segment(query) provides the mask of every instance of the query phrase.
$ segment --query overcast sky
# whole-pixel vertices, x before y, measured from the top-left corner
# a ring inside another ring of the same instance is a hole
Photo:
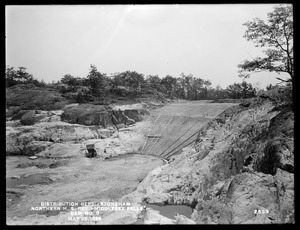
[[[145,75],[156,74],[162,78],[168,74],[178,78],[181,73],[190,74],[212,82],[212,86],[219,85],[224,88],[230,84],[243,81],[237,74],[237,65],[246,59],[251,59],[262,54],[261,49],[254,46],[253,42],[247,41],[243,36],[246,29],[242,24],[256,17],[266,20],[268,12],[273,10],[274,4],[229,4],[201,5],[67,5],[31,6],[6,6],[6,65],[16,67],[23,66],[35,77],[48,82],[60,80],[65,74],[81,77],[86,77],[92,64],[96,65],[99,71],[108,74],[129,70],[136,71]],[[275,73],[261,73],[252,75],[248,82],[259,84],[262,89],[269,83],[278,83],[277,76],[284,78],[285,74],[280,76]]]

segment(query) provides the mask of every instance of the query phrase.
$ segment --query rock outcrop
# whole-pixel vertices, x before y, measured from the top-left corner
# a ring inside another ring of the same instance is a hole
[[[67,142],[76,143],[91,139],[98,139],[110,137],[116,131],[112,129],[103,129],[98,126],[94,126],[72,125],[64,122],[58,121],[54,121],[52,122],[42,122],[31,126],[7,127],[6,136],[6,155],[33,155],[37,153],[37,151],[33,151],[33,146],[42,146],[39,148],[43,148],[43,146],[48,146],[54,143],[63,143]],[[54,118],[57,115],[53,115]]]
[[[97,125],[101,124],[102,126],[106,126],[110,118],[107,110],[104,106],[100,105],[84,104],[82,104],[75,107],[67,108],[64,112],[61,117],[62,121],[64,121],[69,123],[76,124],[74,123],[85,125],[92,125],[96,124]]]
[[[77,144],[55,143],[50,146],[49,146],[42,151],[41,151],[37,154],[36,155],[40,157],[47,158],[56,158],[54,159],[61,158],[67,158],[76,157],[80,155],[83,155],[82,150],[82,148],[80,144]]]
[[[21,110],[20,106],[11,106],[7,108],[6,115],[7,118],[11,117],[15,114],[19,112]]]
[[[83,105],[82,110],[75,110],[86,114],[79,120],[86,124],[84,125],[66,123],[61,121],[61,115],[65,112],[62,110],[51,111],[33,110],[29,111],[25,110],[20,110],[17,114],[21,113],[26,114],[19,117],[21,121],[15,120],[7,121],[6,134],[6,155],[34,155],[55,143],[62,143],[73,144],[85,142],[97,143],[97,147],[102,156],[107,158],[126,153],[138,152],[144,137],[142,124],[141,128],[137,122],[136,127],[129,127],[126,129],[134,129],[134,131],[127,135],[127,131],[122,132],[118,132],[115,125],[104,128],[100,125],[87,125],[87,120],[91,121],[97,115],[90,112],[97,110],[108,114],[106,109],[100,106],[95,106],[96,109],[87,110]],[[140,113],[131,111],[138,111],[136,110],[130,110],[129,112],[117,110],[118,114],[114,117],[120,117],[124,120],[119,120],[118,128],[122,128],[120,124],[126,125],[122,122],[129,124],[128,120],[135,122],[133,119],[127,117],[126,114],[131,113],[134,118],[138,121],[142,119]],[[79,104],[75,104],[66,106],[66,110],[77,108]],[[75,121],[76,113],[72,113],[68,118]],[[112,137],[114,138],[107,140],[103,140]],[[93,124],[98,122],[89,122]],[[88,112],[90,116],[87,115]]]
[[[35,122],[35,118],[34,120],[35,115],[35,111],[33,110],[30,111],[26,113],[22,116],[20,121],[22,125],[33,125]]]
[[[120,110],[113,109],[107,106],[100,105],[86,104],[81,104],[70,108],[66,108],[64,112],[61,117],[62,121],[74,124],[75,123],[85,125],[99,125],[104,128],[112,126],[114,127],[120,124],[130,125],[142,120],[144,115],[149,113],[144,109],[128,109]]]
[[[191,206],[194,210],[191,218],[198,224],[254,224],[277,223],[294,223],[294,161],[293,136],[294,112],[289,108],[278,110],[273,102],[265,99],[258,98],[253,100],[246,106],[242,104],[229,108],[201,129],[195,144],[184,148],[182,153],[173,157],[169,164],[155,169],[142,181],[136,191],[122,198],[123,201],[134,202],[140,202],[145,201],[150,203],[169,204],[183,204]]]
[[[146,213],[144,219],[143,224],[150,225],[157,224],[161,225],[168,224],[175,224],[176,222],[176,220],[173,220],[163,216],[158,213],[160,212],[155,210],[149,209],[145,211],[147,212]]]
[[[22,116],[29,112],[28,110],[22,110],[20,109],[12,112],[11,120],[19,120],[23,117]]]

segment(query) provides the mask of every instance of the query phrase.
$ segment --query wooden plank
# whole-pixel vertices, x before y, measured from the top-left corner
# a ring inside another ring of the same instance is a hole
[[[191,129],[200,121],[198,120],[196,120],[195,124],[193,124],[181,135],[174,141],[173,140],[173,144],[166,149],[161,153],[160,152],[160,156],[162,156],[165,157],[163,156],[165,152],[169,153],[169,152],[168,150],[173,147],[174,144],[182,137]],[[181,141],[180,145],[182,143]]]
[[[198,130],[187,138],[178,145],[170,151],[168,151],[168,153],[163,156],[163,157],[167,159],[168,158],[175,154],[177,152],[181,149],[185,147],[195,141],[198,134],[202,127],[199,127],[199,130]],[[191,139],[192,138],[193,138],[191,142],[190,140],[187,145],[186,143],[183,147],[182,145],[186,142]],[[171,148],[172,146],[174,147],[172,144]],[[180,147],[179,149],[177,148]]]
[[[166,158],[166,159],[170,157],[179,150],[187,146],[188,145],[192,143],[196,140],[197,136],[197,135],[199,132],[199,130],[193,134],[183,141],[178,145],[162,157]],[[181,147],[181,145],[183,145],[185,143],[185,145]],[[192,140],[189,139],[193,138]],[[190,140],[189,142],[186,141]],[[178,148],[179,147],[180,147],[179,149]],[[177,149],[178,149],[177,151],[176,149]],[[187,142],[187,145],[186,143]]]
[[[187,146],[193,143],[194,142],[196,141],[193,139],[189,141],[190,142],[185,143],[185,145],[181,147],[177,150],[174,152],[175,149],[170,152],[163,158],[168,159],[170,158],[170,157],[174,155],[179,151],[180,151]],[[182,142],[181,144],[183,144]]]
[[[142,148],[141,153],[143,153],[144,149],[148,139],[148,135],[149,136],[152,129],[150,129],[148,133],[147,137],[144,143]],[[160,113],[159,115],[154,122],[154,126],[155,124],[161,115]]]
[[[174,114],[172,117],[162,131],[159,136],[162,136],[163,133],[170,123],[174,117]],[[151,151],[155,145],[158,139],[156,139],[156,140],[152,146],[151,147],[149,151],[150,154],[151,152]]]
[[[173,133],[178,134],[176,133],[180,132],[180,129],[182,125],[186,122],[191,115],[188,115],[181,123],[181,124],[177,126],[173,132]],[[168,138],[167,138],[161,143],[159,143],[161,144],[155,147],[157,148],[153,150],[159,149],[158,148],[159,146],[163,146],[163,144],[165,144],[170,140],[172,135],[169,135]]]

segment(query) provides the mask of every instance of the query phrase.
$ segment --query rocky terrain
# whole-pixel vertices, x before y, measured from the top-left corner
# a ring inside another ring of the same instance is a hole
[[[123,110],[108,110],[102,106],[95,106],[91,104],[76,105],[76,104],[71,106],[73,107],[68,106],[63,110],[49,111],[31,110],[27,111],[21,116],[13,116],[10,121],[7,121],[6,134],[6,155],[34,155],[46,149],[47,147],[59,145],[59,143],[65,143],[74,144],[79,143],[85,140],[96,139],[104,139],[113,135],[118,129],[142,120],[142,116],[146,114],[146,110],[139,108]],[[20,117],[20,121],[16,119]],[[22,109],[18,114],[23,111]]]
[[[116,200],[133,191],[141,180],[154,168],[163,164],[161,159],[149,156],[141,156],[134,154],[138,152],[140,146],[144,139],[144,134],[149,127],[151,122],[147,120],[141,122],[149,113],[149,109],[162,106],[164,102],[151,99],[146,99],[137,103],[130,102],[127,104],[123,102],[106,105],[100,105],[96,103],[86,103],[80,104],[67,100],[56,90],[43,89],[27,85],[18,85],[8,89],[6,93],[7,98],[6,117],[6,199],[7,223],[11,225],[30,224],[43,224],[52,223],[59,224],[60,212],[34,212],[30,209],[34,206],[39,206],[41,202],[57,200],[64,201],[88,201],[92,199]],[[93,144],[98,153],[97,158],[86,158],[86,148],[87,144]],[[113,158],[127,153],[129,157],[121,158]]]
[[[156,168],[146,177],[134,192],[123,197],[122,201],[139,202],[144,201],[163,205],[170,204],[185,204],[191,206],[194,210],[190,220],[184,221],[185,225],[189,223],[200,224],[258,224],[295,223],[294,214],[294,114],[291,106],[278,105],[272,97],[264,96],[233,107],[226,110],[215,119],[202,128],[198,136],[196,143],[184,149],[181,154],[174,157],[169,164]],[[177,222],[155,214],[153,218],[160,224],[173,224]],[[139,214],[123,214],[131,217],[127,223],[132,223]],[[144,223],[152,223],[148,215],[144,215]],[[112,215],[120,216],[118,212]]]
[[[7,121],[6,132],[6,188],[7,225],[37,224],[61,224],[65,222],[62,212],[34,212],[30,208],[40,206],[43,201],[79,201],[83,202],[94,200],[114,201],[133,191],[143,178],[154,168],[164,163],[161,159],[149,156],[136,155],[141,144],[144,139],[144,133],[149,127],[151,121],[135,122],[136,117],[142,118],[137,112],[142,105],[126,105],[127,111],[134,111],[132,118],[123,115],[125,106],[117,106],[117,111],[124,122],[116,125],[108,119],[105,127],[100,123],[88,125],[73,124],[62,121],[64,110],[44,111],[32,110],[24,114],[32,113],[34,124],[28,125],[23,124],[24,115],[19,119]],[[94,144],[99,155],[95,158],[86,158],[86,148],[87,144]],[[113,158],[125,154],[130,154],[124,158]],[[79,107],[78,105],[71,105],[72,109]],[[72,225],[77,223],[71,220]],[[70,105],[65,110],[69,111]],[[130,120],[130,126],[126,121]],[[92,104],[90,107],[95,108]]]
[[[7,224],[29,224],[251,224],[294,223],[294,116],[293,107],[277,99],[275,93],[244,101],[227,109],[201,128],[195,142],[183,149],[181,153],[172,157],[166,165],[158,158],[147,156],[137,156],[107,161],[115,156],[131,153],[138,153],[151,124],[150,120],[145,119],[149,113],[149,108],[164,105],[160,102],[142,103],[127,105],[66,104],[55,110],[46,111],[38,107],[30,108],[12,104],[7,109],[6,142],[7,168],[7,183],[38,173],[47,173],[44,185],[7,188]],[[137,209],[122,211],[110,211],[101,214],[101,220],[85,222],[69,220],[70,210],[49,215],[45,213],[36,214],[28,211],[29,207],[45,201],[45,197],[50,200],[73,201],[79,198],[85,201],[97,201],[101,198],[121,202],[128,202]],[[177,215],[171,219],[150,208],[145,208],[144,203],[160,205],[186,205],[193,209],[192,216]],[[85,158],[85,145],[94,143],[101,158]],[[14,155],[28,156],[25,158],[14,158]],[[29,155],[37,158],[28,159]]]

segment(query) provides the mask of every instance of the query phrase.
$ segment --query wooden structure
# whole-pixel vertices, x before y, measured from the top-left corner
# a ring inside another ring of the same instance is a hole
[[[147,155],[152,155],[167,159],[179,153],[185,147],[193,143],[196,139],[200,129],[204,126],[203,125],[210,121],[211,119],[204,117],[192,117],[191,115],[185,116],[175,116],[171,114],[165,115],[159,114],[156,118],[151,129],[146,136],[146,139],[141,150],[141,153]]]
[[[91,158],[97,157],[97,150],[95,148],[95,144],[90,144],[86,145],[86,157]]]

